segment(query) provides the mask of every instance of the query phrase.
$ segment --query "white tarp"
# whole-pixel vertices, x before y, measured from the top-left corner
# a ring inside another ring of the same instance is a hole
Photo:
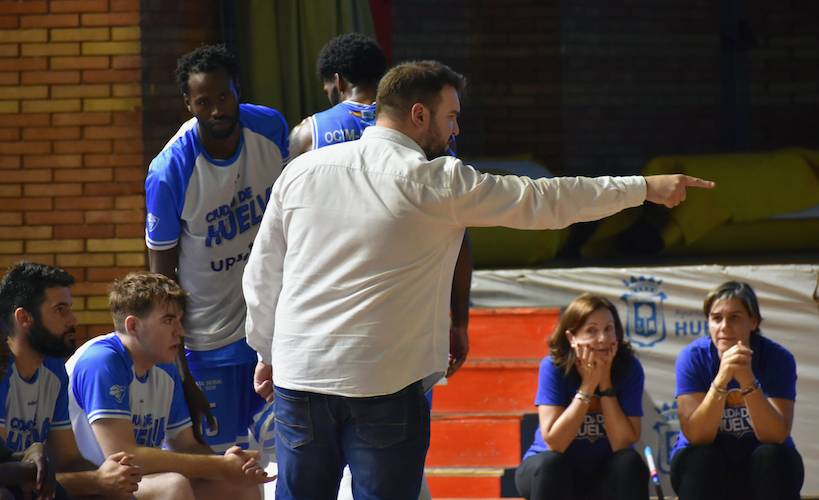
[[[664,493],[670,495],[668,452],[679,428],[674,397],[675,383],[674,363],[678,352],[692,340],[708,334],[707,322],[702,310],[702,303],[708,291],[723,282],[733,280],[749,282],[758,294],[763,321],[761,327],[762,334],[784,345],[796,358],[798,375],[796,408],[792,435],[805,463],[805,482],[802,494],[819,492],[819,332],[819,304],[816,299],[819,265],[770,265],[766,266],[689,266],[665,268],[587,268],[528,270],[476,271],[473,276],[472,297],[473,307],[510,307],[565,306],[578,294],[588,291],[606,296],[617,305],[627,336],[637,351],[646,373],[646,390],[640,452],[646,443],[653,448],[658,468],[663,475]]]

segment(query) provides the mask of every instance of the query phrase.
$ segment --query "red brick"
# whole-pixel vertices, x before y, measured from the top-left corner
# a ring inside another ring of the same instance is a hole
[[[50,226],[23,226],[11,229],[12,228],[0,228],[0,239],[12,239],[16,240],[21,239],[51,239],[53,236],[53,228]]]
[[[111,58],[111,67],[114,69],[137,69],[141,68],[141,57],[137,55],[118,55]]]
[[[22,82],[24,85],[37,84],[76,84],[80,82],[80,71],[30,71],[22,73]]]
[[[61,210],[81,209],[82,210],[105,210],[113,208],[114,204],[113,198],[101,196],[96,197],[86,196],[75,198],[60,198],[56,199],[56,209]]]
[[[85,275],[85,271],[83,268],[69,267],[65,267],[64,270],[74,277],[76,281],[86,281]]]
[[[29,197],[36,197],[51,196],[55,197],[68,196],[80,196],[82,193],[82,184],[74,183],[69,184],[33,184],[23,185],[24,196]]]
[[[0,18],[0,29],[15,29],[19,27],[19,16],[10,16],[2,15]]]
[[[70,224],[79,224],[83,223],[83,213],[78,211],[69,211],[62,210],[58,211],[27,212],[25,216],[26,224],[51,224],[55,225]]]
[[[85,189],[85,194],[94,196],[99,195],[123,195],[144,193],[144,182],[119,182],[115,183],[98,183],[88,184]]]
[[[87,280],[93,282],[104,282],[109,283],[124,276],[135,269],[128,267],[89,267],[87,270]]]
[[[25,168],[76,168],[81,167],[83,163],[81,155],[42,155],[38,156],[23,156],[23,164]]]
[[[13,142],[0,143],[0,155],[5,154],[50,154],[51,144],[48,142],[43,141],[33,142],[22,142],[19,141]]]
[[[144,149],[144,144],[142,140],[115,139],[114,142],[114,153],[142,153]]]
[[[116,139],[139,138],[143,137],[141,128],[131,127],[117,127],[113,126],[101,127],[89,127],[84,128],[83,135],[85,139]]]
[[[95,112],[87,113],[56,113],[53,115],[54,125],[57,126],[80,125],[105,125],[111,123],[111,112]]]
[[[83,81],[90,83],[119,82],[140,82],[140,70],[85,70],[83,73]]]
[[[0,211],[0,225],[8,226],[11,225],[22,225],[22,213],[18,212],[10,212]]]
[[[20,184],[8,185],[4,185],[0,184],[0,198],[4,198],[19,197],[22,191]]]
[[[50,62],[52,70],[67,69],[103,69],[109,67],[109,61],[107,56],[61,56],[59,57],[52,57]]]
[[[48,12],[48,6],[46,1],[40,1],[28,0],[24,1],[16,0],[5,0],[0,2],[0,12],[7,14],[19,14],[40,13],[44,13]]]
[[[11,169],[3,171],[0,177],[0,183],[36,183],[51,182],[52,178],[52,174],[51,170],[45,169],[36,169],[32,170],[20,169]]]
[[[105,12],[109,9],[108,0],[64,0],[58,1],[52,0],[50,4],[50,12],[75,12],[79,13],[86,12]]]
[[[61,225],[54,228],[54,239],[68,239],[81,238],[85,239],[92,238],[110,238],[114,236],[114,226],[110,224],[95,224],[91,225],[85,224],[80,225]]]
[[[51,87],[51,98],[58,98],[97,97],[109,97],[111,94],[111,89],[109,84],[82,84],[78,85],[56,85]]]
[[[140,21],[140,17],[138,12],[124,12],[120,13],[88,14],[82,14],[81,24],[85,26],[126,26],[139,25]]]
[[[144,182],[146,175],[146,169],[142,167],[134,167],[132,168],[116,168],[114,172],[115,177],[114,178],[115,181],[139,181]]]
[[[137,12],[140,10],[140,0],[111,0],[110,9],[113,12],[122,12],[126,11]]]
[[[23,129],[23,140],[72,140],[80,138],[80,128],[75,126],[76,127],[67,127],[27,128]]]
[[[136,223],[132,224],[116,224],[116,238],[131,238],[144,237],[145,233],[145,223]]]
[[[82,168],[80,169],[68,169],[55,171],[54,178],[55,182],[102,182],[114,180],[113,179],[112,169],[102,169]]]
[[[87,224],[102,223],[107,223],[111,222],[116,223],[138,223],[144,221],[144,214],[142,210],[136,209],[132,209],[128,210],[85,211],[85,220]]]
[[[81,296],[108,295],[110,288],[110,283],[101,283],[79,282],[71,287],[72,295]],[[62,228],[71,227],[73,226],[61,226]],[[55,227],[55,234],[57,229],[60,229]]]
[[[144,209],[145,205],[145,200],[143,196],[139,195],[133,195],[129,196],[121,196],[115,199],[115,209]]]
[[[16,198],[4,200],[3,205],[4,209],[13,210],[53,210],[53,199],[44,197],[45,198]]]
[[[20,128],[0,128],[0,141],[18,141],[20,138]]]
[[[50,114],[46,113],[21,113],[19,114],[11,114],[3,115],[2,119],[19,127],[27,127],[50,126]]]
[[[112,145],[110,140],[81,140],[77,141],[60,141],[54,142],[54,153],[59,154],[84,153],[108,153],[112,151]]]
[[[20,58],[0,58],[0,71],[23,71],[46,70],[48,67],[48,58],[44,57],[24,57]],[[24,79],[22,83],[27,83]]]
[[[21,47],[23,56],[79,56],[80,52],[80,44],[76,42],[65,42],[63,43],[50,42],[46,43],[24,43]]]
[[[5,44],[0,44],[0,57],[17,57],[20,55],[19,44],[17,43],[7,43]]]
[[[79,14],[46,14],[44,15],[31,15],[21,16],[20,21],[20,28],[62,27],[74,27],[79,26]]]
[[[19,72],[2,72],[0,75],[0,85],[19,85],[20,76]]]
[[[141,129],[142,123],[142,111],[117,111],[113,113],[113,125],[118,126],[136,127]]]
[[[123,167],[137,166],[141,166],[145,163],[141,154],[119,154],[105,155],[89,154],[85,156],[85,166],[92,167],[113,167],[119,169]]]
[[[20,168],[21,165],[20,156],[16,155],[5,155],[0,157],[0,169],[13,169]]]

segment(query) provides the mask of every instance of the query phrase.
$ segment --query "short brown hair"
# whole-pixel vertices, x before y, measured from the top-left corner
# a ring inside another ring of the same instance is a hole
[[[757,296],[752,287],[747,283],[743,282],[729,281],[722,284],[710,291],[705,300],[703,306],[703,312],[708,319],[712,308],[716,301],[721,300],[736,299],[742,303],[750,317],[758,321],[757,328],[752,331],[752,335],[756,335],[760,334],[759,324],[762,320]]]
[[[591,314],[600,309],[606,309],[611,313],[613,318],[618,347],[612,366],[613,378],[617,378],[626,360],[634,356],[631,346],[624,338],[624,330],[616,307],[605,297],[589,293],[584,293],[574,299],[564,311],[557,326],[549,341],[550,354],[554,365],[562,370],[567,375],[577,373],[575,367],[576,356],[567,336],[567,333],[575,334],[585,323]]]
[[[181,311],[185,311],[186,294],[182,288],[173,280],[161,274],[144,271],[130,273],[122,279],[114,281],[109,297],[109,309],[112,315],[116,330],[124,334],[124,323],[127,316],[132,315],[142,318],[146,317],[156,305],[170,303],[176,305]]]
[[[377,109],[377,114],[385,113],[394,119],[402,119],[406,117],[415,103],[420,103],[429,108],[434,112],[438,104],[440,91],[447,85],[454,87],[459,94],[465,88],[466,80],[464,76],[456,72],[449,67],[437,61],[425,60],[427,61],[412,61],[399,64],[388,71],[381,80],[378,86],[376,99]]]

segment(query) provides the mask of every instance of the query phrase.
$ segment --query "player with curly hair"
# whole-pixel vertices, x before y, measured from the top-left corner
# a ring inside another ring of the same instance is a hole
[[[242,271],[263,215],[271,188],[281,172],[284,159],[288,156],[288,127],[281,113],[268,107],[239,103],[238,61],[223,45],[201,46],[178,59],[176,79],[186,107],[193,117],[184,124],[151,163],[146,180],[146,243],[149,250],[150,269],[178,281],[188,294],[184,324],[186,332],[184,354],[180,355],[186,397],[197,437],[221,453],[235,444],[247,447],[249,426],[260,443],[272,439],[262,431],[263,423],[270,420],[264,400],[254,393],[252,382],[257,355],[245,343],[245,305],[241,288]],[[199,432],[203,416],[207,416],[209,431],[203,438]]]

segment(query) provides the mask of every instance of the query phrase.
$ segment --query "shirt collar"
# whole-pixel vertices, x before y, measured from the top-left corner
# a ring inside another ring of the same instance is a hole
[[[395,129],[374,125],[366,128],[363,132],[362,139],[372,140],[373,139],[381,139],[391,141],[403,146],[415,150],[426,158],[426,154],[420,146],[412,139],[410,137]]]

